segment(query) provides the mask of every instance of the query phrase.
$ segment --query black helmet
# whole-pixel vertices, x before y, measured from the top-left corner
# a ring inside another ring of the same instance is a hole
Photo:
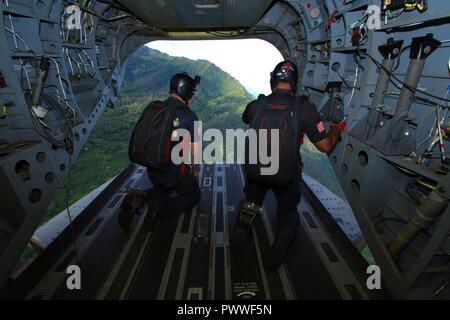
[[[201,79],[199,76],[195,76],[195,79],[191,78],[187,73],[179,73],[174,75],[171,79],[170,84],[170,93],[174,93],[181,97],[187,103],[193,96],[196,91],[198,91],[198,87]]]
[[[271,78],[270,82],[272,91],[279,82],[289,82],[291,85],[294,92],[296,91],[297,84],[299,76],[297,67],[294,62],[288,60],[284,60],[286,61],[281,62],[276,66],[271,74]]]

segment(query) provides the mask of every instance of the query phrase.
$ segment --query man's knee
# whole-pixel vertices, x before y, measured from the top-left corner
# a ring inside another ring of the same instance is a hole
[[[287,215],[293,212],[297,212],[297,207],[298,203],[287,203],[277,202],[277,210],[279,215]]]
[[[291,229],[295,234],[300,224],[300,218],[297,211],[295,210],[291,210],[293,211],[288,211],[281,213],[280,211],[279,216],[279,222],[280,228],[284,228],[285,227]]]
[[[183,188],[182,193],[183,193],[191,198],[192,200],[193,205],[196,205],[200,202],[201,198],[201,191],[196,179],[193,175],[188,178],[187,184],[185,188]]]
[[[197,187],[194,192],[193,197],[195,204],[196,205],[200,202],[201,198],[201,191],[199,187]]]
[[[301,198],[301,196],[300,192],[292,192],[281,196],[277,195],[277,203],[278,211],[282,213],[285,212],[285,213],[290,212],[295,212],[297,211],[297,207],[300,202]]]

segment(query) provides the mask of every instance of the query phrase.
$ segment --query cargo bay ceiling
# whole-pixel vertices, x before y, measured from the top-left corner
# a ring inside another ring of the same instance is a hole
[[[400,298],[450,298],[449,279],[450,178],[448,171],[450,145],[448,141],[449,109],[450,5],[449,1],[311,0],[273,1],[257,0],[100,0],[96,1],[28,0],[4,0],[0,3],[1,19],[0,102],[2,106],[0,124],[0,286],[5,284],[59,186],[66,176],[105,108],[120,107],[117,101],[128,57],[147,42],[158,40],[260,38],[272,43],[286,57],[296,61],[302,73],[298,94],[308,94],[326,122],[347,122],[347,128],[340,142],[329,158],[354,212],[377,264],[381,267],[385,284],[394,296]],[[74,4],[81,9],[79,29],[69,24],[77,15]]]
[[[205,0],[183,1],[170,0],[144,1],[122,0],[121,3],[140,19],[147,24],[157,26],[163,29],[176,29],[180,30],[189,29],[219,29],[243,27],[247,28],[255,25],[273,1],[267,0],[257,0],[239,1],[231,0],[227,1]]]

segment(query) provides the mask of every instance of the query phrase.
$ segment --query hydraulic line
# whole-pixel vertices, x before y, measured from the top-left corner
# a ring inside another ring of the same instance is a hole
[[[85,76],[89,74],[88,70],[86,66],[86,64],[81,55],[79,51],[80,50],[75,50],[79,59],[80,59],[81,63],[81,64],[83,67],[85,74]]]
[[[441,122],[439,120],[439,109],[436,105],[436,116],[438,120],[437,123],[437,127],[438,137],[439,147],[441,155],[441,162],[444,164],[448,164],[447,161],[447,157],[446,159],[445,152],[443,138],[441,126]]]
[[[75,110],[64,100],[66,99],[61,98],[59,95],[55,94],[48,94],[49,97],[52,97],[58,99],[58,102],[62,104],[66,107],[66,111],[72,115],[73,119],[73,124],[71,125],[75,126],[76,122],[76,118],[77,114]]]
[[[92,73],[88,76],[93,77],[95,76],[95,68],[93,60],[91,58],[87,52],[84,49],[80,51],[85,55],[88,62],[92,70]]]
[[[43,93],[46,81],[50,68],[50,61],[55,64],[58,76],[60,80],[61,89],[64,95],[66,101],[65,91],[62,85],[60,71],[58,63],[55,59],[47,57],[42,57],[38,68],[36,65],[37,73],[36,82],[32,90],[30,90],[26,97],[30,108],[31,118],[36,131],[39,135],[50,143],[55,147],[67,150],[69,154],[73,154],[73,146],[74,138],[72,128],[67,113],[68,111],[74,113],[72,107],[67,109],[63,107],[50,95]],[[67,106],[67,102],[63,104]]]
[[[30,52],[30,50],[27,44],[23,38],[12,29],[5,27],[5,31],[6,31],[12,34],[15,40],[15,48],[18,49],[18,44],[16,39],[20,40],[20,41],[24,46],[27,52]]]
[[[431,227],[439,216],[441,215],[448,205],[449,200],[439,195],[437,191],[432,191],[425,199],[421,205],[415,209],[415,211],[412,217],[408,222],[406,226],[402,229],[393,242],[389,244],[387,248],[389,253],[393,258],[397,258],[400,253],[423,231]]]
[[[440,156],[441,162],[444,166],[449,164],[449,158],[447,158],[445,150],[442,131],[443,131],[442,126],[447,116],[448,108],[444,111],[444,115],[440,121],[440,117],[439,106],[436,105],[436,119],[434,124],[430,131],[430,137],[435,125],[437,125],[436,133],[433,140],[429,146],[424,152],[421,158],[420,163],[427,166],[433,154],[433,151],[436,146],[439,146]]]
[[[429,159],[432,159],[433,151],[438,141],[434,137],[438,136],[438,132],[439,128],[445,125],[445,121],[447,117],[449,108],[450,108],[450,103],[447,103],[447,106],[444,105],[444,101],[440,106],[436,105],[437,110],[436,111],[437,115],[433,124],[429,131],[428,136],[421,142],[417,145],[413,153],[410,157],[415,156],[417,150],[422,146],[428,141],[433,138],[434,138],[430,145],[423,153],[419,159],[418,163],[422,164],[427,166],[429,162]],[[450,85],[446,90],[445,100],[450,92]],[[440,117],[440,109],[445,109],[444,113],[442,117]],[[443,154],[441,149],[441,159],[446,156],[444,150]],[[433,131],[436,125],[440,124],[436,130],[433,136]],[[444,160],[444,164],[447,160]]]
[[[50,143],[54,146],[58,148],[65,149],[69,154],[73,154],[73,143],[74,141],[73,132],[66,114],[66,111],[50,96],[42,93],[40,103],[44,102],[46,105],[46,109],[50,112],[55,112],[59,126],[61,129],[64,138],[60,139],[56,138],[54,132],[53,134],[54,129],[50,128],[43,120],[34,113],[34,109],[30,107],[30,111],[32,114],[32,118],[34,126],[39,135]]]
[[[73,74],[75,78],[76,79],[80,80],[83,74],[82,65],[82,63],[81,63],[71,55],[69,50],[66,52],[68,52],[67,57],[68,55],[68,59],[76,64],[78,71],[78,73],[75,73]]]
[[[8,18],[10,23],[11,31],[10,31],[13,35],[13,37],[15,48],[18,48],[18,45],[16,37],[17,36],[15,30],[14,25],[12,19],[12,15],[10,14],[8,14]],[[8,8],[9,6],[9,1],[7,0],[5,0],[5,3]]]
[[[8,18],[10,25],[11,30],[6,27],[5,28],[6,31],[11,33],[13,36],[13,38],[15,49],[19,48],[17,40],[18,39],[22,42],[28,52],[30,52],[29,48],[27,44],[23,38],[15,32],[15,28],[13,23],[12,16],[11,14],[8,14]],[[22,59],[19,59],[19,63],[21,64],[22,69],[25,73],[26,81],[27,79],[28,88],[31,89],[31,82],[27,71],[24,66]],[[5,3],[8,8],[9,6],[9,1],[5,0]]]
[[[65,100],[67,101],[67,96],[62,82],[62,78],[60,70],[59,63],[53,58],[51,57],[47,58],[55,64],[55,65],[57,76],[59,83],[61,88],[62,94]]]
[[[71,78],[75,76],[75,72],[73,66],[72,61],[69,55],[70,55],[69,50],[70,49],[66,47],[66,48],[63,49],[63,50],[68,62],[70,70],[71,70],[71,74],[70,74],[69,78]]]
[[[355,77],[352,88],[351,94],[349,99],[347,102],[346,107],[345,105],[344,117],[342,121],[344,123],[345,123],[349,113],[349,109],[355,93],[357,88],[357,83],[359,76],[359,67],[357,64],[355,71]]]

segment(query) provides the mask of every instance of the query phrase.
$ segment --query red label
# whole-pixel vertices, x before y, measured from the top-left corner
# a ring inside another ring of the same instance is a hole
[[[324,124],[321,120],[317,125],[316,127],[319,133],[321,133],[325,131],[325,129]]]
[[[275,105],[271,106],[271,109],[284,110],[288,108],[286,106],[282,106]]]
[[[170,147],[171,141],[170,139],[166,139],[164,147],[164,154],[165,162],[168,163],[169,163],[170,159]]]

